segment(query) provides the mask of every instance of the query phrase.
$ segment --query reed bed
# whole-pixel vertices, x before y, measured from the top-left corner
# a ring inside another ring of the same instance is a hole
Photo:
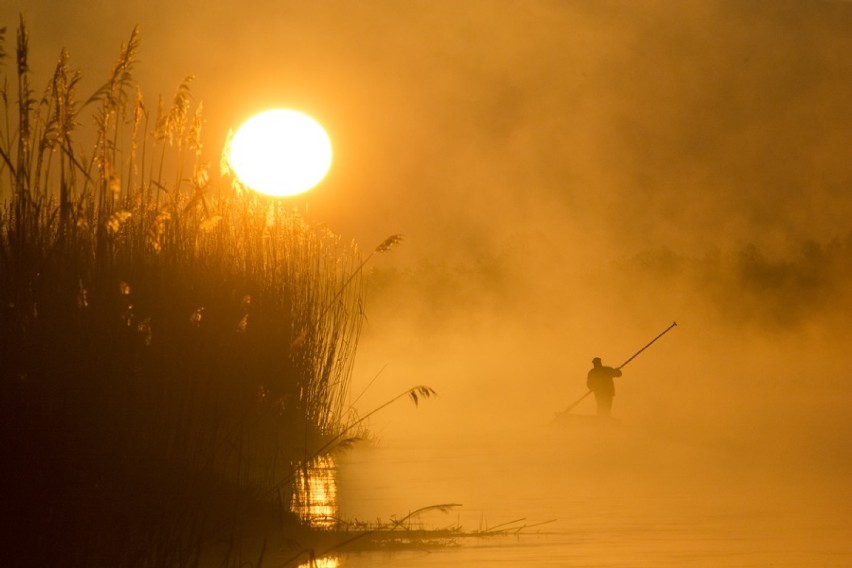
[[[243,190],[222,159],[215,171],[202,146],[203,112],[191,93],[191,76],[181,83],[172,99],[149,107],[132,75],[140,40],[138,29],[121,48],[111,75],[91,97],[79,98],[80,75],[63,50],[45,88],[35,92],[28,63],[29,36],[21,17],[14,50],[6,47],[6,28],[0,31],[0,332],[0,398],[5,542],[0,555],[2,565],[129,566],[261,566],[266,548],[297,521],[289,511],[295,468],[328,451],[353,420],[346,412],[349,381],[363,316],[365,257],[358,248],[280,204]],[[375,252],[395,244],[392,237]]]

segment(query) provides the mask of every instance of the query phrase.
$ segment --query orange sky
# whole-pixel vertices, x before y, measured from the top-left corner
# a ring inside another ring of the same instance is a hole
[[[418,255],[481,247],[490,250],[511,248],[513,241],[533,239],[557,253],[564,238],[574,241],[579,260],[611,250],[628,254],[662,245],[683,252],[746,241],[780,247],[804,235],[826,240],[841,231],[850,206],[852,90],[852,5],[838,2],[638,2],[544,1],[435,3],[431,2],[254,2],[242,2],[84,1],[10,0],[1,15],[13,41],[17,12],[23,12],[30,28],[34,73],[46,79],[59,49],[65,45],[91,87],[108,72],[119,46],[138,23],[143,41],[137,75],[152,106],[159,92],[169,97],[185,75],[194,74],[193,93],[206,105],[208,149],[217,151],[227,131],[255,111],[272,106],[296,106],[325,123],[335,141],[336,164],[326,184],[307,198],[313,213],[369,246],[393,232],[405,232]]]
[[[620,364],[676,319],[679,326],[627,366],[617,386],[613,413],[683,467],[683,480],[703,473],[702,455],[739,498],[744,477],[799,504],[821,503],[849,491],[852,390],[848,352],[852,288],[852,2],[753,0],[543,0],[438,2],[431,0],[201,2],[150,0],[3,0],[0,23],[7,26],[7,51],[12,50],[19,10],[29,23],[35,89],[44,84],[63,45],[84,74],[83,92],[95,90],[136,23],[142,27],[142,47],[136,72],[151,108],[191,73],[193,95],[205,103],[207,147],[215,164],[225,134],[255,112],[274,106],[299,108],[323,123],[333,140],[335,160],[327,180],[293,203],[368,250],[393,233],[406,236],[398,250],[371,259],[366,322],[358,349],[351,391],[362,415],[417,383],[432,386],[440,395],[415,409],[402,401],[370,419],[376,440],[404,439],[426,464],[437,448],[509,431],[524,446],[551,418],[585,392],[585,375],[595,355],[611,366]],[[848,499],[836,501],[821,523],[849,523]],[[629,494],[641,496],[660,484],[633,480]],[[713,501],[720,489],[713,480],[696,488]],[[437,485],[441,499],[464,501],[467,496]],[[394,468],[382,469],[410,497],[409,488]],[[593,413],[591,397],[576,411]],[[505,493],[500,476],[486,481]],[[616,470],[632,472],[629,456]]]
[[[770,258],[796,256],[804,240],[848,239],[852,226],[852,3],[807,1],[519,1],[218,2],[6,0],[1,15],[11,49],[19,10],[29,25],[35,86],[46,81],[59,49],[65,45],[84,76],[83,90],[94,89],[137,23],[142,29],[142,47],[136,73],[151,107],[160,93],[169,98],[185,75],[195,74],[192,91],[207,113],[206,142],[214,159],[227,132],[255,112],[273,106],[295,107],[314,116],[328,129],[335,147],[335,162],[327,181],[295,203],[309,206],[309,216],[369,249],[396,232],[407,237],[401,249],[372,263],[385,274],[375,287],[356,380],[365,385],[388,362],[387,387],[378,381],[376,400],[414,381],[430,382],[469,401],[481,386],[513,384],[518,373],[542,377],[523,405],[529,410],[580,394],[567,377],[583,375],[592,356],[622,360],[674,319],[683,324],[669,341],[633,364],[645,377],[633,408],[667,408],[665,390],[650,387],[659,372],[681,373],[694,379],[693,398],[719,395],[718,376],[735,383],[742,373],[796,368],[782,378],[786,385],[820,360],[819,380],[833,385],[850,371],[834,348],[846,342],[844,308],[810,301],[808,288],[793,289],[798,311],[787,310],[784,295],[767,301],[759,279],[743,290],[729,273],[712,274],[713,262],[726,263],[750,242]],[[695,270],[660,284],[681,257],[699,259]],[[823,401],[833,409],[851,393],[844,388]],[[849,288],[842,279],[832,289]]]
[[[214,165],[229,128],[270,107],[294,107],[324,124],[334,144],[334,164],[325,182],[292,203],[369,251],[392,233],[406,236],[398,250],[370,259],[365,325],[357,354],[351,391],[362,415],[416,384],[428,384],[440,395],[414,408],[402,401],[370,418],[376,440],[401,439],[418,453],[413,463],[424,476],[435,449],[485,439],[499,447],[491,433],[511,433],[520,448],[539,436],[551,417],[583,394],[592,356],[617,366],[675,320],[679,326],[627,366],[617,385],[613,413],[683,468],[650,481],[634,480],[624,486],[637,504],[649,489],[668,491],[666,476],[722,473],[689,489],[711,502],[725,485],[735,507],[748,500],[749,480],[780,503],[810,508],[794,532],[812,521],[847,527],[852,517],[847,485],[852,473],[852,363],[849,359],[852,296],[852,2],[824,0],[219,0],[2,0],[0,14],[8,52],[13,56],[18,12],[24,13],[30,35],[34,89],[44,88],[62,46],[83,74],[82,94],[92,93],[109,72],[121,45],[138,23],[143,40],[136,73],[151,109],[193,73],[192,94],[204,103],[206,145]],[[502,471],[487,470],[499,498],[516,492]],[[381,471],[399,486],[408,499],[410,479],[382,463]],[[424,484],[448,501],[467,499],[427,479]],[[636,465],[623,456],[606,466],[614,477]],[[569,496],[572,488],[555,468],[552,481]],[[483,475],[468,480],[475,490],[488,486]],[[591,397],[576,411],[593,413]]]

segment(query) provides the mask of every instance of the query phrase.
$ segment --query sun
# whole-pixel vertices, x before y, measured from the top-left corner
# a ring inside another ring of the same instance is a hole
[[[252,116],[238,129],[231,142],[228,160],[238,179],[248,187],[258,192],[277,197],[298,195],[314,187],[325,177],[331,165],[332,151],[330,139],[321,125],[306,114],[291,109],[272,109]]]

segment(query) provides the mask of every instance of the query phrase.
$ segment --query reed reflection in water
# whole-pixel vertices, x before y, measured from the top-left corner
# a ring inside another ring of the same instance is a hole
[[[337,496],[337,465],[333,456],[327,455],[318,457],[310,462],[299,467],[294,483],[294,490],[290,505],[291,511],[297,515],[302,522],[314,528],[323,529],[330,529],[335,527],[339,519]],[[318,566],[336,566],[336,564],[322,564]]]

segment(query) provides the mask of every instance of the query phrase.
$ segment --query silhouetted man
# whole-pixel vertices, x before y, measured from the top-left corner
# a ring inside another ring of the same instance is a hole
[[[587,388],[594,393],[597,405],[597,415],[600,417],[610,417],[613,399],[615,392],[613,378],[622,376],[620,369],[603,366],[600,358],[596,357],[592,360],[593,368],[588,372],[587,379]]]

